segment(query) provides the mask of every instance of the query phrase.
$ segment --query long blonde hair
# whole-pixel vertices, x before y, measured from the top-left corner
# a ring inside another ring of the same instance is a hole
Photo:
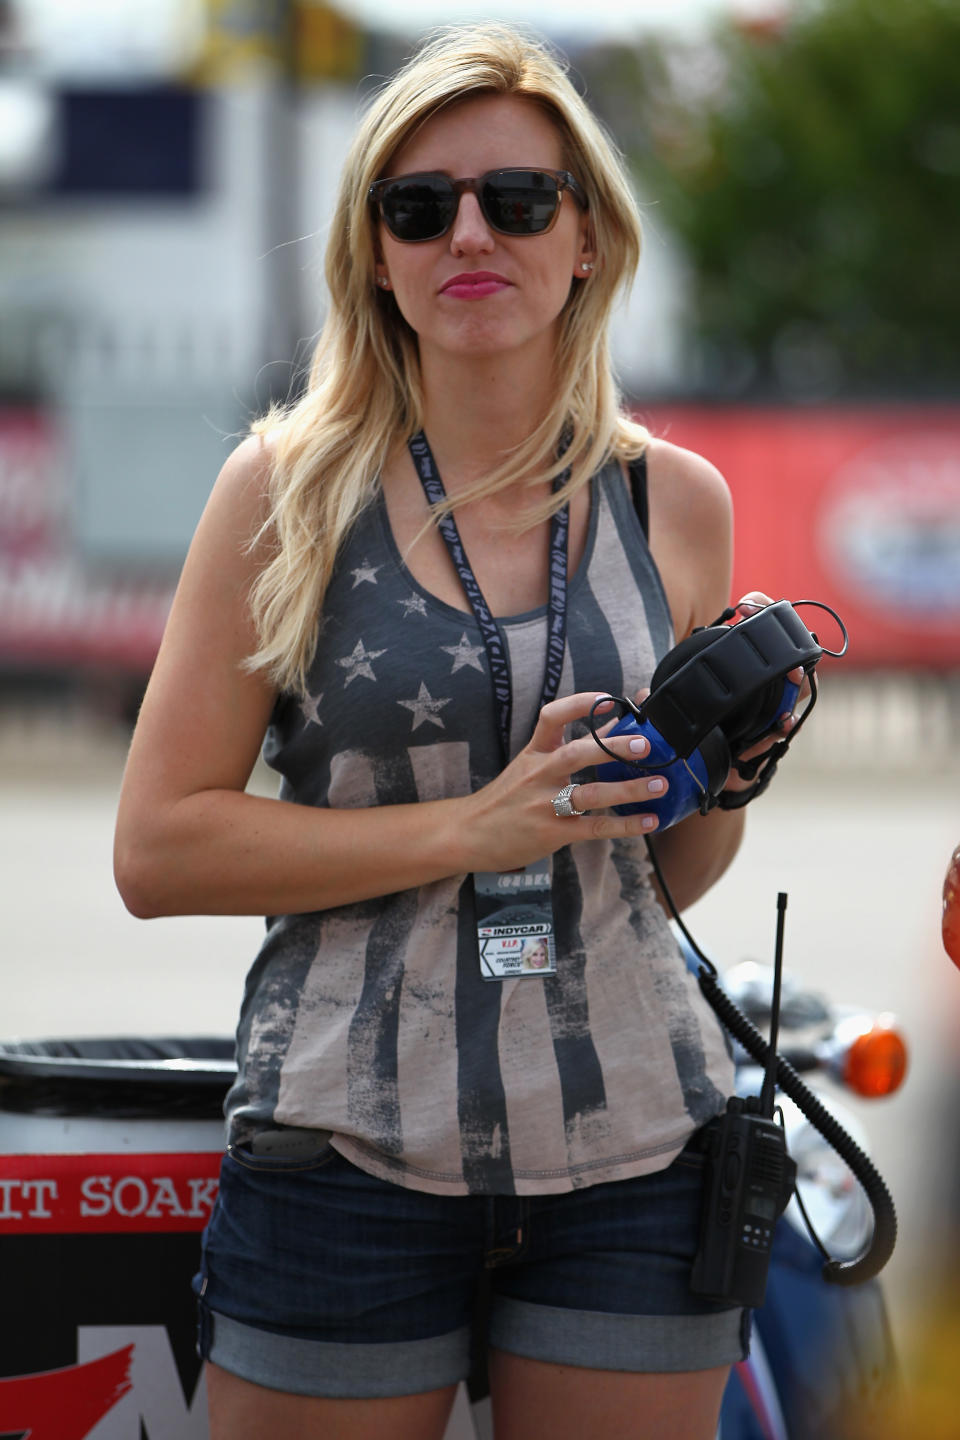
[[[520,482],[553,477],[569,465],[570,479],[554,496],[524,512],[523,525],[534,525],[567,501],[612,454],[627,460],[642,452],[648,433],[625,416],[611,369],[607,334],[610,315],[619,291],[629,285],[640,258],[640,220],[620,155],[567,77],[564,67],[543,43],[508,25],[494,23],[441,30],[384,86],[363,118],[345,162],[326,255],[329,306],[304,395],[285,410],[275,409],[252,428],[271,439],[270,513],[260,537],[268,541],[271,555],[250,591],[259,644],[247,668],[265,672],[281,690],[303,690],[316,644],[323,600],[341,544],[373,495],[389,449],[421,429],[424,406],[416,338],[391,297],[375,286],[375,235],[367,191],[411,134],[437,111],[469,96],[496,94],[527,97],[543,108],[560,133],[565,161],[587,192],[597,263],[588,283],[574,282],[561,316],[556,362],[556,400],[550,413],[500,465],[459,495],[460,504]],[[569,440],[562,463],[557,459],[561,434]]]

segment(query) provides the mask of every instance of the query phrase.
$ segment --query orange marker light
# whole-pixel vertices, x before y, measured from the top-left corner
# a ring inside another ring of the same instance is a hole
[[[945,950],[955,965],[960,969],[960,845],[953,853],[944,881],[943,892],[942,937]]]
[[[871,1028],[855,1038],[846,1055],[843,1072],[844,1081],[854,1092],[864,1097],[874,1098],[894,1093],[903,1081],[907,1066],[907,1048],[904,1040],[889,1018],[880,1017]]]

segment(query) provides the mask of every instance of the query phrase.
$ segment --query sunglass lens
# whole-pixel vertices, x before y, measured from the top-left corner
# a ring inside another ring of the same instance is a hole
[[[559,189],[555,178],[544,171],[500,171],[488,177],[483,186],[481,200],[483,210],[491,224],[503,233],[521,235],[539,234],[548,229],[556,212],[559,196]]]
[[[382,197],[382,212],[385,223],[397,239],[408,241],[425,240],[441,236],[449,228],[456,211],[456,198],[452,185],[446,184],[439,178],[413,178],[406,180],[401,178],[385,188]]]

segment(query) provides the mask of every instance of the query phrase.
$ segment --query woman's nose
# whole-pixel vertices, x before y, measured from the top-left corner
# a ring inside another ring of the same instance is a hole
[[[496,246],[494,235],[482,211],[477,197],[474,193],[467,191],[461,195],[455,219],[451,231],[450,243],[453,253],[489,253]]]

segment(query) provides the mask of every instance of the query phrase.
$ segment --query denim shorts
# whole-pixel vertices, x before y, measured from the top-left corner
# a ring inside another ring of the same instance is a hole
[[[688,1287],[697,1242],[703,1157],[688,1146],[669,1167],[652,1175],[546,1196],[437,1196],[387,1183],[351,1165],[328,1142],[299,1159],[268,1157],[236,1145],[223,1157],[219,1198],[204,1236],[202,1266],[193,1284],[199,1300],[200,1355],[235,1374],[269,1388],[310,1396],[374,1398],[419,1393],[467,1379],[471,1369],[471,1338],[478,1316],[487,1328],[479,1343],[550,1363],[629,1372],[680,1372],[723,1366],[746,1357],[750,1313],[701,1300]]]

